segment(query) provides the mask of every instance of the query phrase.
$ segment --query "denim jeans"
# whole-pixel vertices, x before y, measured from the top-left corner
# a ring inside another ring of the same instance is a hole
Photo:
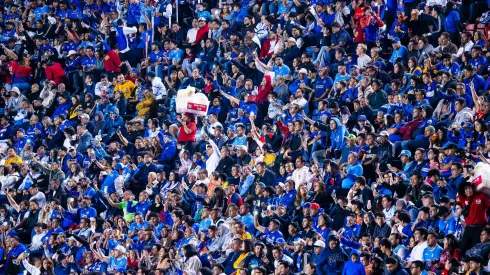
[[[331,57],[331,56],[328,50],[327,46],[322,46],[315,61],[313,63],[321,67],[328,66],[329,63],[330,65]]]

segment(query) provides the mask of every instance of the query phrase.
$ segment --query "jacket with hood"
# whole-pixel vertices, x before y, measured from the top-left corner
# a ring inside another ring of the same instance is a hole
[[[453,124],[454,125],[460,126],[464,122],[472,121],[473,119],[473,112],[469,107],[465,107],[460,111],[456,113]]]
[[[358,261],[356,262],[352,262],[354,261],[350,260],[345,263],[342,275],[365,275],[365,269],[364,265],[360,262],[360,251],[355,249],[353,249],[350,254],[351,258],[353,254],[358,256]]]
[[[331,250],[328,245],[320,252],[320,254],[316,260],[317,265],[316,266],[316,270],[318,275],[338,275],[342,274],[343,269],[346,255],[345,251],[340,247],[338,246],[332,250]]]
[[[156,100],[158,100],[162,99],[167,96],[167,91],[160,77],[154,77],[152,81],[151,82],[152,86],[152,90]]]
[[[266,79],[266,83],[263,87],[261,84],[258,88],[258,93],[255,95],[251,95],[249,100],[258,104],[260,102],[267,99],[268,94],[272,91],[273,87],[272,84],[272,80],[270,75],[265,75],[264,78]]]
[[[336,123],[337,127],[335,130],[332,130],[331,135],[331,146],[332,150],[339,149],[339,150],[343,147],[345,146],[345,139],[344,137],[349,135],[348,131],[347,130],[340,122],[337,118],[332,118],[332,120]]]

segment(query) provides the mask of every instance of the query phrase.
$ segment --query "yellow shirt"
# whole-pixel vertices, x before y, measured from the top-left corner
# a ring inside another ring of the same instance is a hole
[[[4,161],[4,166],[10,166],[12,163],[20,165],[22,164],[22,158],[20,158],[20,157],[16,155],[17,156],[7,158],[5,162]]]
[[[116,84],[115,89],[114,87],[114,92],[119,91],[121,91],[126,99],[128,99],[134,97],[134,91],[136,87],[136,86],[133,82],[129,81],[125,81],[124,83],[120,84]]]

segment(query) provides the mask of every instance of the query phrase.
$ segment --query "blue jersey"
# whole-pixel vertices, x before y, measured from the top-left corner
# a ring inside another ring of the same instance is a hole
[[[125,257],[119,258],[121,259],[117,259],[114,257],[109,257],[108,267],[108,271],[114,271],[124,273],[126,272],[127,264],[127,258]]]
[[[285,243],[285,240],[283,234],[278,230],[272,232],[268,230],[270,229],[266,228],[264,233],[266,237],[266,243],[271,245],[275,244],[279,241],[281,241]]]
[[[87,57],[89,56],[84,56],[81,60],[81,65],[84,66],[85,66],[85,71],[87,71],[92,68],[96,66],[96,64],[97,60],[96,60],[95,56],[92,56],[92,58]]]
[[[130,50],[128,36],[128,34],[135,33],[137,32],[136,27],[130,28],[119,26],[117,29],[116,40],[119,47],[120,53],[124,53]]]
[[[249,102],[245,103],[244,101],[240,101],[240,105],[239,106],[243,111],[245,114],[250,115],[253,111],[254,115],[258,113],[258,109],[256,104],[252,102]],[[249,123],[250,121],[248,117],[243,116],[241,120],[242,123]]]

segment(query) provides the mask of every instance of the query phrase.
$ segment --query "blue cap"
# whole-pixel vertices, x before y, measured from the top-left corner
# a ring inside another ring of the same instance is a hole
[[[466,127],[473,128],[473,124],[470,122],[463,122],[462,124],[461,122],[461,127]]]
[[[309,209],[311,205],[312,204],[308,202],[303,205],[303,209],[309,208],[307,209]]]
[[[400,41],[401,40],[397,37],[395,37],[394,39],[393,37],[392,43],[399,43]]]
[[[411,157],[411,152],[408,150],[402,150],[399,156],[400,157],[403,155],[405,155],[409,157]]]
[[[276,240],[276,244],[286,244],[286,243],[284,238],[279,238]]]
[[[405,10],[402,8],[398,8],[396,11],[396,13],[403,12],[404,14]]]
[[[458,147],[458,145],[452,142],[448,142],[444,144],[442,148],[443,150],[450,149],[454,149]]]
[[[236,131],[236,127],[234,125],[230,125],[228,128],[228,130],[230,130],[234,132]]]
[[[375,61],[377,62],[374,62],[374,66],[379,67],[379,68],[383,66],[383,63],[379,61]]]
[[[131,71],[135,73],[138,73],[139,75],[139,72],[137,68],[133,68]]]
[[[364,115],[359,115],[358,117],[358,121],[362,121],[367,120],[366,116]]]
[[[117,163],[114,168],[116,170],[120,170],[124,169],[124,167],[121,163]]]
[[[148,72],[147,75],[149,77],[156,77],[156,74],[153,72]]]
[[[17,131],[19,131],[23,133],[24,134],[25,134],[25,130],[22,128],[18,128]]]

